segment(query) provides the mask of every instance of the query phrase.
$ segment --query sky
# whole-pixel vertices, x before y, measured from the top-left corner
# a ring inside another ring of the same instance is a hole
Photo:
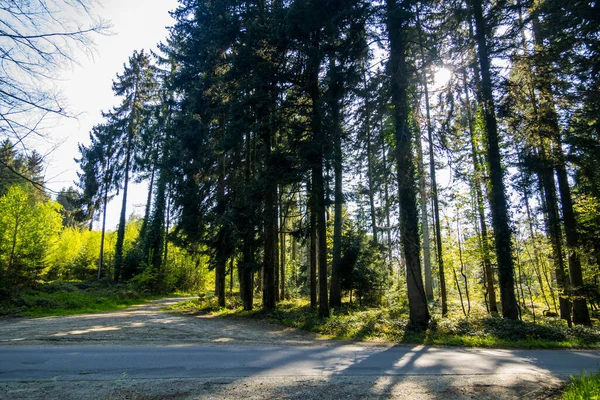
[[[124,65],[134,50],[146,50],[155,49],[157,44],[165,39],[168,33],[167,27],[173,25],[174,21],[168,13],[178,5],[177,0],[102,0],[94,6],[93,13],[112,24],[110,35],[97,35],[93,38],[95,43],[95,50],[91,56],[81,52],[74,54],[77,63],[61,72],[55,84],[69,111],[75,118],[63,118],[56,121],[48,131],[48,140],[36,144],[38,151],[43,154],[49,153],[46,159],[46,183],[51,190],[58,191],[64,187],[72,186],[77,177],[78,164],[73,159],[78,156],[78,143],[89,144],[89,131],[96,124],[102,121],[101,112],[119,104],[120,100],[112,94],[112,83],[117,73],[121,73]],[[133,212],[142,216],[147,194],[147,184],[132,185],[128,196],[127,217]],[[107,228],[112,230],[117,227],[122,199],[119,195],[107,207]]]

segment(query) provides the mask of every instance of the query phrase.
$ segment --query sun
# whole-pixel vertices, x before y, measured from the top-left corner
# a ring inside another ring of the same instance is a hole
[[[434,72],[434,82],[433,86],[435,90],[436,89],[446,86],[449,82],[452,76],[452,71],[449,69],[445,67],[441,67]]]

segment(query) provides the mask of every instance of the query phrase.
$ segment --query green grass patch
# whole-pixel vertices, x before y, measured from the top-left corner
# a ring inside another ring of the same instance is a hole
[[[156,295],[145,292],[126,284],[103,281],[96,281],[92,282],[60,282],[44,283],[35,288],[22,291],[5,300],[0,303],[0,316],[24,316],[31,317],[58,316],[113,311],[160,298],[165,296]]]
[[[579,400],[581,399],[600,400],[600,372],[594,374],[588,373],[584,373],[579,376],[571,378],[571,382],[561,397],[562,400]]]
[[[600,347],[600,331],[597,327],[593,328],[578,326],[569,329],[564,322],[551,319],[541,322],[513,321],[481,314],[468,317],[451,316],[446,318],[435,317],[424,332],[412,329],[408,321],[408,309],[402,305],[385,308],[361,308],[355,305],[346,305],[341,308],[332,310],[330,318],[320,319],[316,311],[312,311],[307,300],[288,300],[280,302],[275,310],[268,312],[260,311],[260,302],[256,302],[254,311],[243,311],[236,297],[227,300],[228,308],[219,308],[213,295],[207,294],[202,297],[177,304],[172,309],[176,311],[191,313],[207,313],[217,316],[229,318],[248,318],[259,319],[297,329],[317,333],[338,339],[376,341],[389,341],[398,343],[497,348],[556,348],[571,349],[594,348]]]

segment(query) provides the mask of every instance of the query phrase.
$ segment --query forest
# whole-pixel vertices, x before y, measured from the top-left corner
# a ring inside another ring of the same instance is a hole
[[[8,309],[24,302],[20,295],[51,285],[99,281],[108,286],[122,284],[153,296],[180,291],[208,296],[216,307],[270,312],[294,301],[320,320],[362,309],[402,309],[394,318],[405,319],[414,330],[422,331],[449,316],[476,317],[588,326],[597,325],[600,296],[600,174],[600,62],[600,4],[588,1],[534,0],[369,1],[353,0],[180,0],[169,35],[154,51],[135,51],[112,82],[116,105],[89,131],[89,140],[79,146],[77,182],[55,194],[45,190],[44,159],[37,152],[21,150],[19,136],[10,128],[11,104],[21,95],[12,82],[0,77],[11,89],[0,88],[0,284],[0,300]],[[143,181],[149,183],[144,215],[135,217],[126,207],[130,184]],[[106,230],[106,205],[117,195],[123,198],[117,230]]]

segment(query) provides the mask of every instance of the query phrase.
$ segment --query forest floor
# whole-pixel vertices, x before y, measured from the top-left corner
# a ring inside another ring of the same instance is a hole
[[[515,398],[544,399],[555,398],[563,388],[568,377],[548,374],[464,374],[385,376],[364,374],[357,376],[282,376],[257,374],[245,377],[234,376],[190,378],[138,379],[119,378],[109,382],[84,376],[75,380],[4,380],[0,370],[0,398],[13,399],[195,399],[259,398],[338,399],[342,398],[363,399],[380,398],[443,399],[511,399]],[[303,332],[256,320],[224,319],[203,315],[171,314],[163,309],[182,301],[182,297],[155,301],[115,312],[58,317],[0,319],[0,346],[6,348],[25,346],[92,346],[115,345],[138,346],[143,345],[180,346],[190,345],[235,346],[345,346],[353,343],[330,339],[311,333]],[[363,347],[393,347],[392,343],[361,343]]]

